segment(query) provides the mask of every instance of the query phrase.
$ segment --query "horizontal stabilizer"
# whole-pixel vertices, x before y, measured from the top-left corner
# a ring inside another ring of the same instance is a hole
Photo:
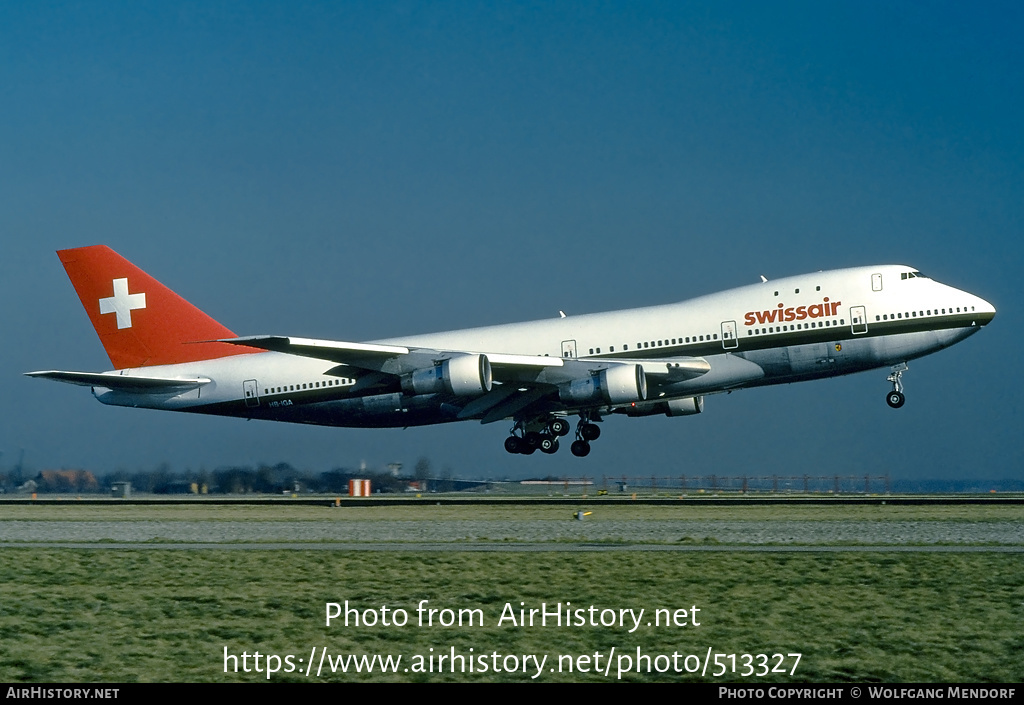
[[[125,375],[116,373],[96,373],[52,370],[23,373],[27,376],[42,378],[83,386],[100,387],[116,390],[142,392],[155,392],[194,389],[212,381],[207,378],[167,378]]]

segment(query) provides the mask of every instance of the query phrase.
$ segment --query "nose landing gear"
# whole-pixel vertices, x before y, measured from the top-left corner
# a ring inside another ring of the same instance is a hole
[[[903,385],[901,379],[904,372],[908,370],[908,363],[900,363],[892,368],[892,371],[887,380],[892,383],[893,387],[892,391],[887,394],[887,404],[892,408],[897,409],[902,407],[905,402],[905,396],[903,392]]]

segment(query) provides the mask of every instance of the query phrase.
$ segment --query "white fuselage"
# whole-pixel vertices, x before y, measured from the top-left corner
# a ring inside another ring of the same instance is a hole
[[[745,387],[826,377],[897,364],[940,350],[976,332],[994,316],[994,306],[974,295],[936,282],[905,266],[887,265],[813,273],[760,283],[673,304],[372,341],[378,344],[495,355],[541,356],[597,364],[608,360],[638,362],[648,371],[649,401],[680,399]],[[440,394],[410,394],[380,374],[319,359],[274,352],[257,352],[198,362],[124,370],[119,373],[208,378],[211,382],[185,392],[141,393],[94,388],[94,393],[103,403],[337,426],[408,426],[484,417],[464,411],[472,400]],[[710,371],[687,379],[658,374],[668,365],[697,358],[708,361]],[[555,387],[571,378],[565,368],[549,367],[514,379]],[[619,410],[607,404],[572,404],[554,398],[545,413],[563,415],[590,408],[598,412]]]

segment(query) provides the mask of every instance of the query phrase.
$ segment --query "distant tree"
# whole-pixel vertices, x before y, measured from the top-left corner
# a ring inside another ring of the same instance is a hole
[[[373,492],[392,493],[397,493],[404,492],[408,485],[407,479],[396,477],[389,473],[384,472],[370,474],[371,486]]]
[[[428,489],[428,482],[431,477],[431,464],[429,459],[422,455],[417,461],[414,467],[414,479],[418,488],[424,491]]]
[[[438,484],[438,491],[443,492],[450,492],[454,490],[453,473],[449,466],[444,466],[441,473],[441,478]]]
[[[254,491],[255,473],[250,468],[244,467],[217,468],[213,473],[215,486],[220,493],[233,494],[248,493]]]
[[[280,487],[275,483],[273,469],[265,465],[261,465],[257,470],[254,485],[255,491],[264,493],[280,491]]]
[[[165,488],[171,485],[178,479],[174,475],[168,462],[161,462],[155,470],[148,473],[148,491],[155,492],[160,488]]]
[[[297,485],[304,487],[311,487],[310,478],[287,462],[279,462],[271,468],[271,478],[274,492],[291,492],[295,490]]]
[[[26,479],[20,466],[15,466],[9,470],[0,477],[0,487],[7,492],[12,492],[22,485]]]
[[[347,494],[349,480],[354,476],[352,472],[344,468],[336,468],[336,469],[324,472],[316,479],[316,483],[314,489],[321,492],[325,492],[341,494]]]
[[[414,478],[417,480],[422,480],[429,479],[431,475],[431,462],[427,457],[421,456],[417,461],[414,467]]]

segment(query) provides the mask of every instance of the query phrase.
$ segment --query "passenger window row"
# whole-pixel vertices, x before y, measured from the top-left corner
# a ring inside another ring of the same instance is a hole
[[[929,309],[925,310],[893,313],[888,314],[876,315],[876,321],[882,321],[921,317],[937,315],[947,315],[955,313],[968,312],[968,306],[954,308],[952,307],[937,309]],[[976,307],[970,306],[970,312],[974,312]]]
[[[693,343],[718,340],[718,333],[712,333],[704,335],[698,335],[683,337],[653,341],[643,341],[636,343],[635,350],[655,348],[676,345]],[[589,355],[601,354],[602,347],[589,348]],[[624,351],[629,351],[629,345],[625,344],[620,348]],[[609,346],[609,352],[615,352],[615,346]]]
[[[355,379],[339,377],[341,378],[330,378],[326,380],[313,382],[265,388],[264,395],[293,392],[311,389],[354,385],[356,381]]]
[[[841,319],[835,322],[830,320],[809,322],[763,328],[747,330],[748,336],[755,335],[768,334],[815,328],[830,327],[838,326],[845,325],[845,319]]]

